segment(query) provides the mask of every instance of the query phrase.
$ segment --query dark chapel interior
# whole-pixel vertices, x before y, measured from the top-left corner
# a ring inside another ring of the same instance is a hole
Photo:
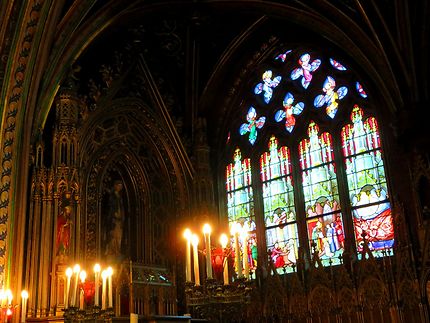
[[[423,0],[248,1],[204,0],[184,1],[116,0],[10,0],[0,2],[0,107],[1,111],[0,232],[0,321],[5,322],[335,322],[430,322],[430,213],[429,58],[430,2]]]

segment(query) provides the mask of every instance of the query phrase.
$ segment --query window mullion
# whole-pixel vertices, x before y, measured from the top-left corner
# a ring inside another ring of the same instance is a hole
[[[265,236],[264,208],[263,200],[262,183],[260,175],[260,171],[259,158],[254,158],[251,160],[252,178],[252,187],[254,194],[254,213],[256,225],[257,245],[258,250],[257,263],[257,268],[267,268],[268,263],[267,250],[267,246]],[[256,153],[255,156],[259,156]]]
[[[299,240],[299,258],[301,258],[305,255],[309,255],[309,242],[307,233],[306,220],[306,214],[304,204],[303,184],[299,159],[298,146],[296,145],[290,149],[291,153],[292,167],[292,174],[294,186],[294,191],[295,207],[298,230]],[[305,256],[305,264],[307,258]]]
[[[335,159],[337,177],[338,185],[339,201],[341,206],[342,217],[344,222],[345,238],[345,253],[350,251],[355,254],[356,249],[355,244],[354,230],[353,228],[352,211],[351,202],[350,202],[348,185],[346,172],[345,169],[345,163],[342,152],[342,144],[339,132],[334,134],[333,141],[334,161]]]

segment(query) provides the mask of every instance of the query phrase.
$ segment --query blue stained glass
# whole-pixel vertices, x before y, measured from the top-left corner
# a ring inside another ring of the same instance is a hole
[[[257,129],[259,129],[263,127],[265,123],[266,118],[263,116],[257,119],[257,114],[255,108],[251,107],[250,107],[246,116],[248,123],[243,123],[240,127],[239,131],[241,135],[244,135],[249,132],[249,141],[252,145],[255,143],[257,136]]]
[[[348,69],[342,64],[332,58],[330,58],[330,62],[332,66],[336,69],[340,71],[344,71]]]
[[[304,108],[304,103],[300,102],[294,103],[294,96],[288,91],[283,101],[283,105],[284,109],[282,110],[278,110],[275,114],[275,120],[280,123],[285,118],[285,127],[287,131],[291,133],[296,123],[295,115],[301,114]]]
[[[328,76],[325,81],[323,87],[323,92],[326,93],[317,96],[314,101],[314,106],[318,108],[326,105],[326,112],[329,117],[333,119],[338,109],[338,100],[343,99],[346,95],[348,91],[347,87],[341,87],[336,90],[335,91],[336,83],[333,77]]]
[[[262,154],[260,160],[260,170],[263,183],[263,198],[267,245],[270,252],[270,256],[279,274],[293,271],[296,261],[297,256],[298,236],[294,203],[294,190],[291,172],[292,168],[289,149],[285,146],[278,148],[278,141],[273,135],[269,140],[269,151]]]
[[[360,83],[358,82],[356,82],[356,89],[360,96],[364,98],[367,98],[368,95],[367,94]]]
[[[287,50],[287,51],[276,56],[275,60],[279,60],[283,62],[285,62],[287,55],[293,51],[291,50]]]
[[[262,78],[263,82],[256,85],[254,89],[254,93],[258,95],[262,93],[263,93],[264,100],[266,104],[269,103],[272,97],[273,93],[273,89],[277,87],[280,83],[283,77],[279,76],[274,77],[271,75],[273,75],[271,70],[268,70],[263,73]]]
[[[355,105],[351,114],[351,119],[352,123],[344,126],[341,133],[343,153],[345,158],[345,162],[349,193],[353,209],[355,237],[358,251],[363,250],[363,235],[365,236],[370,250],[373,250],[374,255],[378,257],[383,255],[382,250],[391,250],[394,242],[394,232],[390,205],[381,149],[378,125],[375,118],[370,117],[363,121],[363,110],[357,105]]]
[[[319,67],[321,63],[321,59],[315,59],[315,60],[311,62],[311,58],[309,54],[305,52],[300,58],[298,62],[299,62],[300,67],[294,69],[291,73],[291,80],[295,80],[301,77],[301,83],[303,87],[303,88],[307,89],[312,79],[312,72],[316,71]]]

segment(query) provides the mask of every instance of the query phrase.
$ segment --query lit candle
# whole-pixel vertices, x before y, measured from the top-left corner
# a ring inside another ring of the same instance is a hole
[[[195,281],[195,285],[198,286],[200,285],[199,266],[198,257],[198,246],[199,240],[197,235],[193,233],[192,238],[193,251],[194,265],[194,271]]]
[[[102,309],[106,309],[106,285],[107,275],[108,275],[106,270],[104,270],[101,275],[102,277]]]
[[[226,250],[228,242],[228,238],[226,234],[222,234],[220,238],[220,242],[222,246],[224,255],[223,260],[223,275],[224,285],[228,285],[229,283],[228,263],[228,258],[226,252]]]
[[[213,278],[212,271],[211,252],[210,236],[211,232],[211,228],[209,224],[205,224],[203,227],[203,231],[205,239],[206,259],[206,267],[207,279],[211,279]]]
[[[0,299],[1,303],[0,304],[2,308],[5,306],[6,300],[6,295],[4,289],[1,289],[0,292]]]
[[[107,269],[108,287],[109,294],[108,295],[108,308],[112,308],[113,306],[113,293],[112,279],[113,271],[112,267],[108,267]]]
[[[81,271],[79,276],[81,281],[82,287],[81,285],[80,296],[80,310],[84,310],[84,286],[83,286],[85,282],[86,276],[87,276],[85,271]]]
[[[95,264],[94,268],[95,276],[95,297],[94,304],[95,306],[99,306],[99,287],[100,281],[99,283],[100,278],[100,274],[101,268],[99,264]]]
[[[9,288],[7,291],[6,289],[5,295],[6,293],[7,302],[8,306],[10,306],[12,302],[13,297],[12,292]]]
[[[69,301],[70,287],[71,279],[73,272],[72,267],[71,269],[70,267],[66,269],[66,275],[67,279],[65,291],[64,302],[64,308],[67,309],[69,305]]]
[[[243,228],[241,232],[242,239],[243,243],[242,250],[243,248],[243,259],[244,271],[244,275],[246,279],[249,279],[249,270],[248,251],[248,234],[246,228]]]
[[[243,276],[242,271],[242,262],[240,256],[239,236],[239,233],[241,229],[241,227],[239,223],[233,223],[232,230],[231,232],[234,237],[235,241],[235,262],[236,270],[238,274],[238,277],[242,277]]]
[[[28,292],[25,290],[24,289],[21,293],[21,323],[25,323],[26,321],[27,303],[28,296]]]
[[[77,264],[76,264],[73,269],[73,271],[75,274],[74,284],[72,292],[72,296],[71,305],[72,307],[76,307],[77,305],[76,299],[78,286],[78,282],[80,270],[80,266]]]
[[[192,281],[191,274],[191,242],[192,234],[190,230],[188,229],[187,228],[184,232],[184,237],[186,240],[186,280],[187,282],[191,282]]]

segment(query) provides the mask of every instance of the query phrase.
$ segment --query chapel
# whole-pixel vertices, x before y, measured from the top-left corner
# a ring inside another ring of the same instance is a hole
[[[206,322],[407,323],[430,322],[430,137],[426,129],[430,125],[429,76],[430,3],[425,0],[323,0],[319,1],[207,0],[9,0],[0,2],[0,322]]]

